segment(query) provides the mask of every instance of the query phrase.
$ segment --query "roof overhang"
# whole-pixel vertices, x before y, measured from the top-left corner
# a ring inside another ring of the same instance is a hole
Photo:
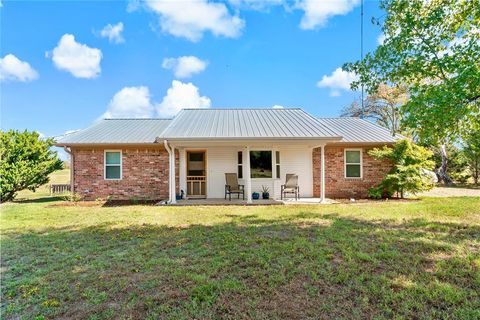
[[[61,143],[62,142],[54,144],[54,146],[59,147],[85,147],[98,146],[102,147],[109,146],[159,146],[159,143],[155,142],[143,143],[145,142],[134,142],[136,143],[128,142],[116,142],[94,143]]]
[[[341,141],[341,137],[315,138],[241,138],[197,138],[193,139],[177,138],[170,138],[158,137],[156,142],[167,140],[176,147],[199,147],[222,146],[250,146],[255,147],[266,146],[289,145],[295,144],[296,145],[301,145],[314,148],[313,147],[329,143],[333,143]]]

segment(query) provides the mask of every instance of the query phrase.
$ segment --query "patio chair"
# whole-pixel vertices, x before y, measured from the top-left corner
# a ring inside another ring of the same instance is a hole
[[[281,199],[282,201],[285,196],[285,194],[291,193],[295,194],[295,200],[298,200],[299,196],[299,194],[298,175],[292,174],[286,174],[286,180],[285,184],[281,186]]]
[[[238,182],[237,174],[235,173],[225,173],[226,182],[225,189],[225,200],[227,197],[227,193],[229,197],[229,201],[231,201],[231,195],[233,194],[237,194],[237,195],[238,200],[241,193],[242,195],[243,200],[245,200],[244,187],[244,185],[239,185]]]

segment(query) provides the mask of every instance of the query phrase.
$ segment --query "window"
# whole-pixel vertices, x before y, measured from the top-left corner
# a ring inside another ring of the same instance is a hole
[[[190,176],[205,176],[205,154],[202,150],[202,152],[187,152],[188,157],[187,170],[187,175]]]
[[[243,155],[242,151],[239,151],[238,154],[238,159],[237,161],[238,165],[237,169],[238,173],[238,178],[241,179],[243,178]]]
[[[250,151],[250,158],[251,178],[272,178],[272,151]]]
[[[104,159],[105,167],[105,179],[108,180],[120,180],[122,177],[122,155],[121,151],[105,151]]]
[[[276,178],[279,179],[280,179],[280,155],[279,151],[276,151]]]
[[[362,176],[362,150],[360,149],[346,149],[345,152],[345,177],[348,178],[361,178]]]

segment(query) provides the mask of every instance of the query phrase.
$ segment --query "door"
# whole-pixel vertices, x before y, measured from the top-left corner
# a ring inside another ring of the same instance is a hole
[[[206,183],[207,179],[206,174],[206,151],[187,151],[187,195],[188,198],[206,198]]]

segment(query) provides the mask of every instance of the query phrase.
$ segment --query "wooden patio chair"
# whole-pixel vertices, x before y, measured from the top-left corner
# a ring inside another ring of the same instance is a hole
[[[299,196],[299,194],[298,175],[292,174],[286,174],[286,180],[285,184],[281,186],[281,199],[282,201],[285,196],[285,194],[291,193],[295,194],[295,200],[298,200]]]
[[[225,189],[225,200],[227,197],[227,193],[229,197],[229,201],[231,201],[231,194],[237,194],[238,200],[241,193],[242,195],[243,200],[245,200],[244,187],[244,185],[237,184],[239,183],[238,182],[237,173],[225,173],[226,182]]]

